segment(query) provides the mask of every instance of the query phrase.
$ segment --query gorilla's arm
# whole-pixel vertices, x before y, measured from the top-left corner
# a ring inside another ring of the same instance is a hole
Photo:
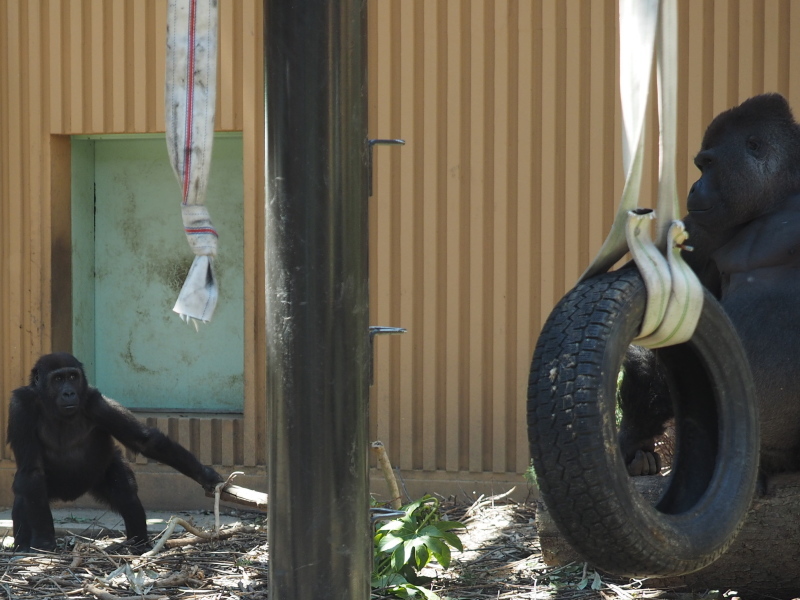
[[[13,393],[9,410],[9,417],[7,437],[15,457],[17,468],[13,488],[18,492],[27,496],[31,494],[40,495],[47,499],[47,488],[44,471],[43,450],[37,432],[37,424],[41,418],[37,407],[35,391],[28,387],[18,388]]]
[[[660,469],[660,460],[655,452],[655,439],[664,433],[666,421],[673,416],[673,412],[666,372],[659,362],[656,353],[648,349],[633,345],[628,348],[623,364],[623,376],[619,391],[619,400],[622,416],[619,428],[619,442],[622,453],[630,474],[656,474]],[[652,464],[648,465],[651,461],[647,459],[648,455],[652,457]]]
[[[158,429],[149,427],[140,422],[133,413],[115,401],[104,397],[96,388],[90,387],[87,394],[87,414],[97,425],[103,428],[124,445],[133,451],[160,462],[166,464],[196,481],[208,491],[212,491],[217,483],[224,480],[215,470],[200,463],[195,456],[181,445],[173,441]]]
[[[690,214],[682,219],[689,235],[686,245],[693,249],[685,250],[681,253],[684,260],[696,274],[703,285],[717,298],[721,298],[721,280],[718,267],[713,257],[713,253],[727,241],[727,236],[716,235],[696,224]]]
[[[752,273],[761,269],[782,268],[796,269],[800,264],[800,196],[794,196],[781,210],[770,213],[755,220],[714,253],[714,259],[723,273],[730,275],[738,273]]]

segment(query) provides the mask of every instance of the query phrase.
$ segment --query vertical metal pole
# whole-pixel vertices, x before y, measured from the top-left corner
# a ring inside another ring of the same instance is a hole
[[[267,169],[266,252],[270,519],[270,596],[273,600],[325,598],[369,599],[372,545],[368,516],[367,437],[368,379],[369,373],[366,100],[366,0],[265,0],[265,55],[267,110]]]

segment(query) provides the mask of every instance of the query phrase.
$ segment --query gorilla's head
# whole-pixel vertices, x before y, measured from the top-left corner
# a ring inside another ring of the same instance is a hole
[[[800,191],[800,126],[794,119],[790,108],[784,97],[778,94],[765,94],[748,99],[740,105],[718,115],[707,128],[700,151],[693,161],[702,174],[689,191],[687,207],[692,218],[699,226],[711,231],[724,231],[734,228],[775,209],[790,196]]]

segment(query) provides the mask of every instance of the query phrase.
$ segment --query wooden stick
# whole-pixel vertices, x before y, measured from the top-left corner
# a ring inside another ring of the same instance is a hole
[[[376,441],[371,444],[372,451],[376,453],[378,465],[382,472],[388,486],[392,498],[391,503],[392,508],[396,510],[400,509],[402,505],[400,494],[396,478],[387,454],[384,444],[380,441]]]
[[[268,495],[264,493],[239,486],[231,484],[221,490],[220,495],[221,500],[255,508],[266,512],[268,505]],[[206,496],[210,498],[214,498],[214,492],[206,492]]]
[[[169,548],[191,544],[206,541],[225,539],[243,531],[252,531],[252,528],[243,524],[239,523],[227,530],[216,533],[203,531],[183,519],[173,516],[170,520],[167,527],[160,537],[158,541],[152,549],[142,555],[142,557],[147,558],[154,556],[159,553],[164,546]],[[196,537],[171,540],[169,539],[178,524]]]
[[[201,535],[197,535],[192,532],[194,537],[169,539],[164,544],[166,548],[171,548],[199,543],[214,540],[221,540],[229,538],[241,532],[252,532],[256,530],[252,527],[241,523],[237,523],[232,528],[221,531],[217,534],[209,534],[203,531]]]

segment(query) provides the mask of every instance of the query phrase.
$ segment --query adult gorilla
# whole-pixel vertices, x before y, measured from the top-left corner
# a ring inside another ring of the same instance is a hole
[[[800,350],[800,193],[800,129],[785,98],[777,94],[759,95],[717,116],[708,127],[694,162],[702,174],[689,193],[685,222],[694,251],[683,255],[706,287],[719,299],[742,340],[753,373],[760,413],[762,474],[800,469],[800,379],[798,373]],[[664,419],[672,415],[668,395],[669,379],[658,364],[658,354],[634,349],[628,353],[625,364],[626,380],[621,391],[622,420],[619,441],[631,474],[649,474],[659,471],[659,462],[653,451],[653,436],[663,432]]]
[[[18,465],[13,484],[15,498],[12,512],[15,547],[22,550],[36,549],[50,550],[55,547],[54,523],[49,504],[52,499],[73,500],[88,492],[120,514],[124,521],[129,542],[139,551],[148,545],[145,511],[138,497],[134,474],[114,442],[114,438],[132,450],[170,466],[196,481],[210,492],[222,478],[216,471],[203,465],[187,450],[156,429],[145,426],[128,410],[116,402],[106,398],[95,388],[88,385],[81,362],[68,353],[56,353],[42,356],[31,371],[30,384],[13,391],[9,412],[8,437]]]

